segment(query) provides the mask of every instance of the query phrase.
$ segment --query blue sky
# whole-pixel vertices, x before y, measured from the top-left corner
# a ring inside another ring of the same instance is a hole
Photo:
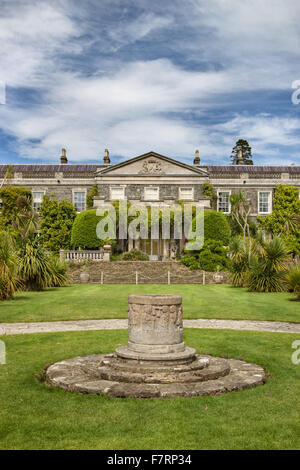
[[[300,79],[300,0],[180,0],[87,0],[83,2],[78,0],[1,0],[0,25],[0,163],[56,163],[64,146],[70,162],[101,162],[106,147],[115,163],[151,150],[192,164],[195,149],[199,148],[202,164],[230,164],[230,151],[238,138],[247,139],[252,147],[254,163],[259,164],[300,164],[300,104],[292,104],[292,83]],[[7,93],[4,103],[3,84]]]

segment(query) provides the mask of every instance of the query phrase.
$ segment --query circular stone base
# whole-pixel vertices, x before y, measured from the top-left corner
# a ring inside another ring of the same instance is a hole
[[[195,355],[195,360],[190,363],[175,360],[170,366],[170,361],[163,362],[136,360],[117,357],[114,353],[107,355],[90,355],[82,357],[77,357],[56,363],[49,367],[46,374],[46,383],[68,390],[72,390],[78,393],[104,395],[115,397],[133,397],[142,398],[155,397],[159,398],[166,397],[187,397],[228,392],[235,390],[242,390],[264,383],[265,373],[263,367],[240,360],[217,358],[204,355]]]
[[[195,349],[190,347],[186,347],[182,350],[177,351],[170,348],[165,351],[155,351],[157,350],[151,351],[151,348],[145,348],[144,352],[137,349],[136,351],[132,349],[127,346],[122,346],[116,349],[116,353],[120,358],[141,360],[148,361],[169,361],[184,360],[186,361],[195,359],[196,353]]]

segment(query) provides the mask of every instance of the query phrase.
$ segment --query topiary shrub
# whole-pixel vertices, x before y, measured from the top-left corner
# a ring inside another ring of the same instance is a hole
[[[126,252],[122,254],[120,259],[123,261],[147,261],[149,260],[149,256],[147,254],[140,250],[137,249],[133,249],[128,252]]]
[[[216,240],[220,241],[224,245],[228,245],[230,238],[230,229],[229,224],[227,218],[223,213],[213,210],[204,211],[204,241],[209,240]]]
[[[221,241],[215,240],[206,240],[203,249],[199,252],[198,256],[198,260],[201,268],[206,271],[215,271],[226,270],[229,264],[229,260],[227,257],[227,253],[223,246]]]
[[[78,214],[75,219],[72,227],[71,238],[71,245],[76,248],[89,249],[97,249],[107,243],[112,245],[112,241],[108,239],[105,240],[98,238],[96,231],[97,225],[104,216],[97,216],[96,213],[97,209],[89,209]]]

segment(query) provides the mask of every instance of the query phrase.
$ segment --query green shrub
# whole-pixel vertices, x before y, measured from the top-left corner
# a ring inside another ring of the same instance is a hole
[[[269,231],[272,235],[276,235],[283,239],[287,248],[295,255],[300,254],[300,226],[299,222],[293,223],[292,222],[294,218],[300,215],[300,209],[299,188],[295,186],[283,185],[279,185],[275,188],[273,200],[273,209],[270,215],[258,217],[259,223],[263,230]]]
[[[58,201],[54,199],[50,199],[48,195],[44,195],[39,213],[41,217],[40,222],[40,229],[42,240],[42,242],[47,250],[57,252],[61,249],[67,249],[71,247],[71,229],[76,216],[76,212],[72,203],[66,200]]]
[[[200,269],[200,265],[196,258],[196,256],[190,255],[186,255],[182,257],[180,261],[186,266],[190,269],[193,270]]]
[[[0,219],[0,228],[3,229],[10,228],[13,224],[19,211],[19,208],[17,203],[19,196],[24,196],[30,200],[31,203],[32,199],[32,195],[31,191],[25,188],[20,187],[14,187],[11,186],[7,187],[3,187],[0,191],[0,198],[2,201],[2,207],[0,211],[1,216]]]
[[[97,226],[100,221],[104,216],[96,216],[96,209],[90,209],[80,213],[76,217],[72,227],[71,238],[71,243],[75,248],[79,247],[83,249],[97,249],[107,243],[112,244],[112,241],[108,239],[105,240],[98,238],[96,231]]]
[[[290,290],[296,295],[298,300],[300,300],[300,265],[291,268],[287,275],[287,282],[289,290]]]
[[[207,271],[216,271],[223,270],[228,268],[229,261],[227,257],[227,253],[221,242],[216,240],[206,240],[202,249],[198,252],[194,252],[193,254],[189,254],[182,257],[181,260],[183,264],[191,269],[201,269]]]
[[[223,213],[212,210],[204,210],[204,242],[207,240],[216,240],[220,241],[224,245],[228,245],[230,238],[230,229],[229,224],[227,218]],[[196,228],[196,218],[193,218],[192,226],[194,232]]]
[[[201,268],[206,271],[217,271],[227,269],[228,265],[228,259],[226,255],[226,251],[220,242],[213,240],[205,243],[203,248],[200,252],[198,256],[199,263]]]
[[[137,249],[133,249],[128,252],[126,252],[122,254],[120,259],[123,261],[147,261],[149,260],[149,256],[147,254],[140,250]]]

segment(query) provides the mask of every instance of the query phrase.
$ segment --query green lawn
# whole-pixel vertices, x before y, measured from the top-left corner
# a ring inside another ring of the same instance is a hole
[[[6,342],[7,356],[7,365],[0,365],[0,449],[208,449],[300,449],[300,365],[296,366],[291,363],[292,343],[299,335],[273,333],[200,330],[185,330],[185,342],[201,352],[217,355],[226,354],[262,365],[270,375],[265,385],[240,392],[232,392],[225,395],[169,399],[120,399],[76,394],[43,385],[35,379],[35,374],[48,363],[79,355],[111,352],[119,344],[127,342],[127,331],[78,332],[7,336],[0,338]]]
[[[97,285],[73,285],[69,287],[50,289],[44,292],[30,293],[21,293],[13,300],[0,302],[0,322],[23,322],[91,319],[127,318],[127,296],[132,293],[171,293],[183,295],[183,304],[184,318],[248,319],[253,320],[270,320],[300,322],[300,303],[292,301],[293,295],[289,293],[251,293],[244,289],[234,288],[228,285],[129,285]]]

